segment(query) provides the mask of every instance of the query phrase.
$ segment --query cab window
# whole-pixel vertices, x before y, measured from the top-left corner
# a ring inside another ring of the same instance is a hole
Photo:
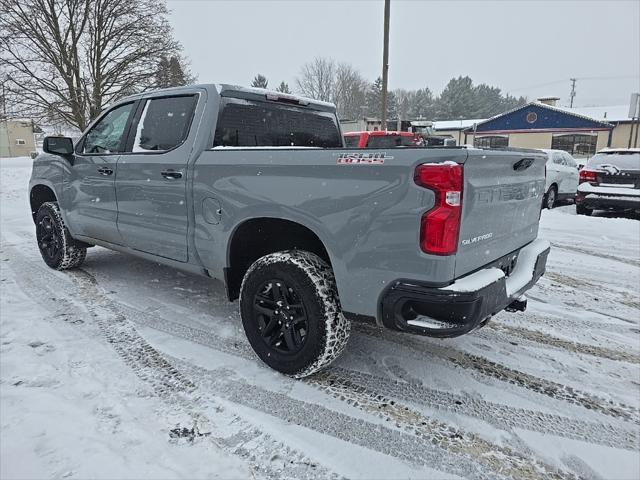
[[[372,148],[389,148],[407,146],[415,146],[414,142],[412,137],[407,136],[393,135],[387,135],[383,136],[371,136],[368,142],[367,147]]]
[[[135,138],[133,143],[132,152],[161,152],[170,150],[183,143],[188,134],[196,102],[196,95],[188,96],[164,97],[144,100],[141,114],[135,130]]]
[[[127,124],[133,109],[134,102],[122,105],[111,110],[98,121],[89,131],[86,135],[82,144],[82,149],[81,153],[90,154],[101,154],[118,153],[124,151]]]
[[[360,136],[356,135],[345,135],[344,138],[345,142],[345,146],[349,148],[353,148],[358,147]]]

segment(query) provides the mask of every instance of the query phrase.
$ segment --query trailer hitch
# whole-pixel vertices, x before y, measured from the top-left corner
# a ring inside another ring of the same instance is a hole
[[[508,305],[505,309],[508,312],[514,312],[518,311],[523,312],[526,310],[527,306],[527,298],[523,295]]]

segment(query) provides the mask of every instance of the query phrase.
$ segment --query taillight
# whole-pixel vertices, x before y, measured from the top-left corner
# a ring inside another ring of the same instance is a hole
[[[463,165],[449,163],[441,164],[425,164],[417,166],[414,177],[416,185],[432,190],[435,195],[435,206],[423,215],[421,220],[420,241],[421,248],[425,253],[437,255],[451,255],[457,251],[461,217],[463,185]]]
[[[583,169],[579,171],[579,183],[592,182],[597,182],[597,171],[589,170],[583,168]]]

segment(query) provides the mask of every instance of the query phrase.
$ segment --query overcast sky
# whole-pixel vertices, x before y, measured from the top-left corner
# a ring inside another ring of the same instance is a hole
[[[391,0],[390,47],[390,88],[416,89],[427,86],[438,94],[452,76],[469,75],[475,83],[488,83],[514,95],[524,95],[531,99],[546,95],[560,96],[562,105],[569,103],[570,77],[577,77],[575,106],[626,104],[631,92],[640,90],[640,0],[564,1],[463,1]],[[201,82],[248,84],[260,72],[268,78],[270,87],[275,87],[283,80],[293,87],[301,65],[319,55],[352,64],[370,81],[380,75],[382,62],[383,2],[370,0],[355,1],[189,0],[169,0],[170,17],[175,33]]]

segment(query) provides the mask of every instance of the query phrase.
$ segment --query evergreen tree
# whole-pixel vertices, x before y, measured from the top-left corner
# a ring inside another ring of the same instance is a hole
[[[375,118],[380,118],[382,114],[382,78],[378,77],[375,82],[371,84],[366,94],[365,101],[366,110],[368,115]],[[393,91],[389,91],[387,95],[387,120],[392,119],[396,119],[398,114],[397,109],[397,102]]]
[[[170,86],[170,67],[169,60],[166,56],[162,56],[159,61],[155,76],[155,86],[158,88],[166,88]]]
[[[254,79],[252,82],[251,86],[253,87],[266,89],[268,85],[268,81],[264,75],[258,74]]]
[[[290,94],[292,93],[287,83],[283,81],[281,83],[276,90],[279,92],[283,93]]]
[[[158,65],[155,76],[155,86],[158,88],[166,88],[187,85],[193,83],[195,79],[191,74],[181,58],[177,56],[165,57],[167,56],[162,56],[158,63]]]
[[[436,103],[436,116],[435,120],[440,120],[464,118],[477,118],[476,113],[477,110],[472,79],[466,76],[451,79],[439,97]]]
[[[185,73],[181,64],[177,56],[172,56],[169,61],[169,73],[172,86],[183,86],[187,84],[187,79]]]

